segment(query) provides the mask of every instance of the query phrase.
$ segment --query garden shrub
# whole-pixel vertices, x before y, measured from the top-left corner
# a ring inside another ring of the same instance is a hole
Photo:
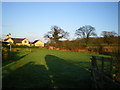
[[[2,59],[3,63],[4,61],[9,59],[9,54],[10,52],[8,48],[6,47],[2,47]]]
[[[11,45],[12,48],[25,48],[30,46],[22,45]]]

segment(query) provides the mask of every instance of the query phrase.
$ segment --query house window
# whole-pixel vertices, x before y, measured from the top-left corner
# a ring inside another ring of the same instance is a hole
[[[24,41],[24,43],[27,43],[27,41]]]

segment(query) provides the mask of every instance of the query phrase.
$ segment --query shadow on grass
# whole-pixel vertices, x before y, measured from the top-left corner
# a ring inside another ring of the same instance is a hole
[[[3,72],[3,77],[2,82],[3,80],[2,85],[3,89],[8,88],[48,88],[52,87],[51,81],[49,77],[49,74],[44,65],[36,65],[32,62],[30,62],[20,68],[14,71],[12,71],[8,69],[6,71],[8,72]]]
[[[91,84],[90,84],[91,82],[90,77],[90,73],[87,71],[85,69],[73,64],[73,63],[68,62],[63,59],[60,58],[52,55],[46,55],[46,58],[45,56],[46,63],[49,69],[50,75],[51,73],[51,78],[53,81],[53,83],[54,87],[59,88],[91,88]]]
[[[46,88],[53,89],[58,88],[56,89],[65,88],[91,88],[91,86],[90,73],[83,68],[80,67],[62,59],[58,57],[51,55],[47,55],[46,54],[45,59],[48,69],[43,65],[38,65],[33,62],[30,62],[19,68],[15,70],[10,70],[10,68],[7,68],[3,71],[2,76],[3,74],[2,82],[3,80],[2,85],[3,89],[6,88]]]
[[[18,60],[23,58],[29,54],[30,53],[27,53],[21,56],[19,56],[20,52],[14,51],[15,52],[11,51],[9,55],[9,59],[5,61],[2,61],[2,66],[4,66],[15,61],[19,61]]]

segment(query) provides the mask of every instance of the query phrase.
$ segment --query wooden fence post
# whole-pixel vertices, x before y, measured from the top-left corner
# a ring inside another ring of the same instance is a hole
[[[97,68],[98,70],[97,66],[96,57],[94,56],[92,56],[91,60],[91,64],[92,68],[91,69],[91,74],[93,82],[94,89],[95,87],[97,89],[98,88],[97,84],[96,75],[95,75]]]
[[[92,59],[92,67],[97,69],[98,70],[96,59],[95,55],[94,57],[93,55],[91,61]]]
[[[102,57],[102,63],[101,72],[104,73],[104,57]]]
[[[104,74],[104,57],[102,57],[102,61],[101,59],[102,63],[100,73],[100,82],[101,80],[100,87],[103,88],[104,86],[104,82],[103,78]]]
[[[113,60],[114,59],[110,58],[110,75],[112,78],[112,75],[113,71],[112,73],[113,67]]]
[[[91,74],[93,82],[94,88],[99,89],[100,88],[101,89],[107,87],[108,87],[109,83],[111,85],[109,86],[110,88],[114,86],[114,87],[119,88],[120,88],[120,84],[114,81],[115,80],[111,78],[105,74],[105,72],[106,66],[105,68],[106,64],[105,66],[105,61],[109,61],[110,62],[109,65],[110,65],[109,68],[106,69],[110,69],[108,71],[110,70],[110,73],[108,74],[112,75],[113,71],[112,72],[113,68],[113,60],[111,57],[110,59],[102,57],[101,60],[101,68],[98,68],[98,67],[97,63],[98,65],[97,60],[95,56],[92,56],[91,61]]]

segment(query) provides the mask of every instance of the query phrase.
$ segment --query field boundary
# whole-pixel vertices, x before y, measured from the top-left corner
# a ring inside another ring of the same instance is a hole
[[[92,85],[92,87],[97,88],[95,89],[102,88],[115,88],[113,87],[118,88],[120,88],[120,84],[113,79],[112,74],[113,76],[112,70],[113,72],[113,59],[112,58],[108,58],[102,57],[99,59],[96,58],[98,57],[92,56],[91,61],[91,78],[93,82]],[[105,63],[106,61],[110,62],[108,66],[106,68]],[[109,74],[106,75],[105,71],[106,69],[109,70]],[[98,61],[102,62],[100,63],[102,64],[98,65]]]

